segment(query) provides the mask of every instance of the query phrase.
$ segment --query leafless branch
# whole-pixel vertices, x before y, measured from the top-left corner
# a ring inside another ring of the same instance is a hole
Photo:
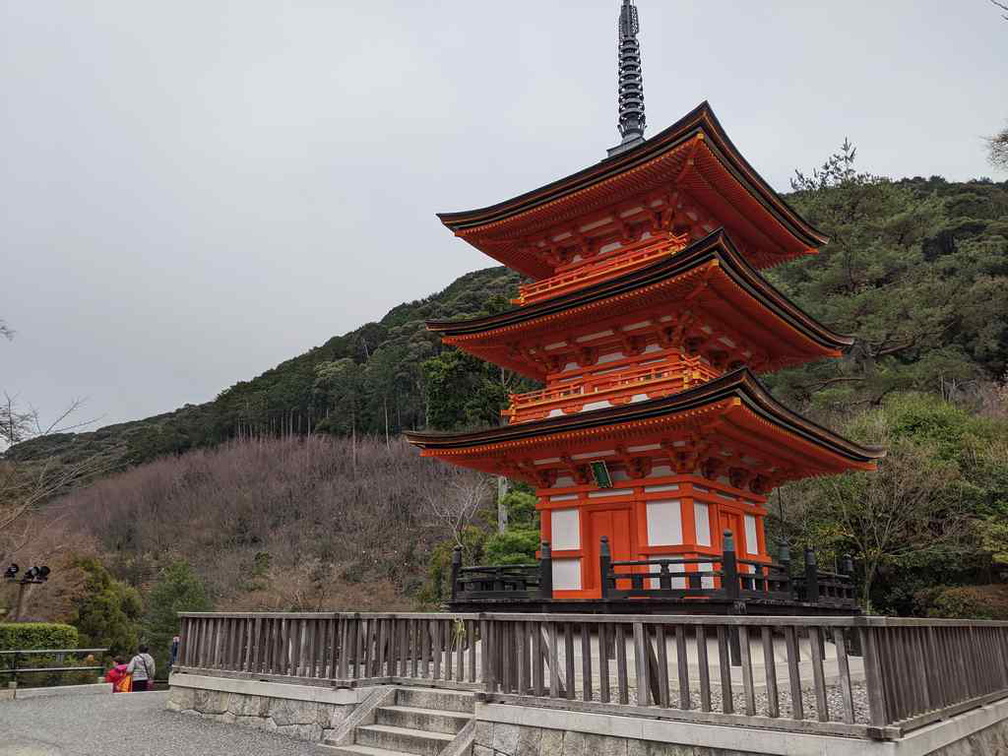
[[[86,402],[86,398],[75,398],[69,404],[59,415],[43,428],[39,419],[41,414],[33,407],[31,411],[35,418],[37,435],[44,436],[59,433],[65,433],[92,425],[102,418],[98,417],[85,420],[67,425],[63,424],[66,419],[81,409]]]
[[[1004,11],[1008,11],[1008,4],[1003,3],[998,0],[991,0],[992,4]],[[1002,16],[1006,20],[1008,20],[1008,12]]]
[[[0,461],[0,557],[14,552],[23,541],[30,529],[26,523],[33,512],[55,497],[110,471],[109,462],[95,454],[78,458],[64,459],[53,453],[43,459],[20,461]],[[40,414],[35,408],[19,409],[17,396],[4,392],[0,408],[0,440],[8,445],[88,425],[91,421],[72,423],[67,420],[83,405],[83,400],[75,400],[51,422],[43,424],[40,420]]]
[[[864,382],[868,379],[863,376],[837,376],[822,381],[813,386],[806,387],[806,391],[810,394],[814,394],[821,390],[833,385],[840,383],[849,383]]]
[[[471,525],[482,508],[489,504],[494,487],[491,477],[456,467],[447,467],[441,476],[432,477],[425,491],[425,507],[434,520],[448,531],[457,546],[465,548],[464,534],[467,527]]]

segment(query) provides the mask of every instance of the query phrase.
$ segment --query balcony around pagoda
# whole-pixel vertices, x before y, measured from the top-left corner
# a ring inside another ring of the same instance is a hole
[[[747,263],[723,231],[715,231],[674,254],[657,257],[635,268],[493,316],[463,321],[427,322],[427,329],[442,334],[444,342],[482,359],[544,383],[571,378],[571,367],[601,366],[622,356],[648,362],[673,349],[696,354],[724,370],[744,365],[760,373],[841,354],[854,340],[830,331],[788,300]]]
[[[500,413],[512,424],[544,419],[664,397],[692,388],[720,376],[721,372],[701,358],[675,355],[674,359],[630,369],[591,372],[558,382],[537,391],[510,395],[510,407]]]
[[[588,263],[579,256],[551,277],[519,287],[519,296],[511,300],[511,304],[524,305],[572,292],[589,285],[633,271],[661,258],[675,254],[686,247],[690,239],[689,233],[666,233],[656,236],[647,233],[638,242],[628,245],[614,244],[614,251],[602,250],[598,259]]]

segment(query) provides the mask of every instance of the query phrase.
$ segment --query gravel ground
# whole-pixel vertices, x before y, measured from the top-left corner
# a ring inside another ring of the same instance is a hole
[[[319,753],[310,744],[241,726],[218,723],[165,711],[167,692],[30,699],[0,702],[0,756],[107,756],[112,753],[133,756],[298,756]]]
[[[863,682],[853,682],[851,688],[855,724],[868,724],[869,718],[867,692]],[[838,684],[827,684],[826,689],[829,721],[843,722],[843,696]],[[779,717],[789,720],[792,716],[790,687],[785,681],[778,681],[778,697]],[[814,689],[810,686],[802,686],[802,712],[804,720],[818,720]],[[764,684],[756,684],[754,691],[756,716],[768,717],[768,695]],[[711,680],[711,711],[724,712],[719,678],[715,675]],[[678,681],[674,669],[669,681],[670,687],[669,691],[671,708],[680,708]],[[735,714],[745,714],[745,693],[737,686],[732,695]],[[701,706],[699,684],[692,681],[691,686],[691,709],[699,711]],[[610,701],[616,703],[619,699],[618,685],[616,677],[610,677]],[[636,701],[636,683],[631,679],[627,689],[630,705]],[[601,703],[601,694],[596,681],[592,693],[592,700]],[[578,678],[575,687],[578,701],[582,696],[581,682]]]

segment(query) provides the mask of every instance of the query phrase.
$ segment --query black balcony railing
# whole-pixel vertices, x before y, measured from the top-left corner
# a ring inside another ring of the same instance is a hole
[[[803,570],[793,570],[788,545],[782,544],[777,562],[737,559],[732,531],[724,531],[722,555],[684,558],[660,557],[628,561],[612,561],[607,537],[601,540],[599,575],[602,600],[711,600],[733,602],[764,601],[821,605],[842,608],[856,608],[856,597],[852,578],[853,568],[850,557],[844,556],[839,572],[819,572],[814,550],[805,548]],[[539,564],[527,565],[462,567],[461,549],[456,549],[453,557],[451,603],[509,600],[552,600],[552,557],[549,542],[542,542]]]

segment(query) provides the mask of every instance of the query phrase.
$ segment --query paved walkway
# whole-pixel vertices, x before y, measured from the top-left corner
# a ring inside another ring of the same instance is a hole
[[[194,716],[177,714],[164,710],[167,692],[30,699],[0,702],[0,756],[309,756],[317,756],[318,751],[309,744],[240,726],[206,721]]]

